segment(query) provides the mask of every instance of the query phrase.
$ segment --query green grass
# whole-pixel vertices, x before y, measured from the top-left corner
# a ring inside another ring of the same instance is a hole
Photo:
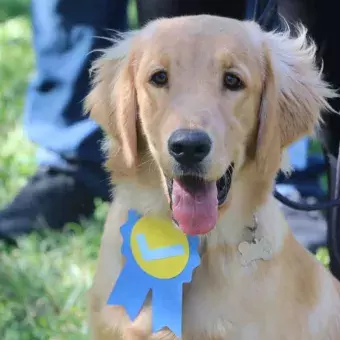
[[[64,234],[49,232],[39,236],[34,234],[20,240],[18,248],[9,248],[0,243],[0,340],[87,339],[86,310],[85,293],[91,282],[98,245],[107,205],[101,204],[97,208],[95,217],[90,221],[84,221],[83,225],[69,225]],[[6,205],[35,170],[34,153],[35,148],[24,135],[21,118],[23,109],[26,87],[34,67],[30,31],[30,23],[27,11],[29,1],[18,1],[10,0],[6,2],[8,10],[3,6],[5,2],[1,0],[0,5],[0,162],[0,206]]]
[[[19,248],[8,251],[4,246],[0,247],[0,280],[1,284],[0,301],[0,338],[6,340],[59,339],[68,339],[73,340],[87,339],[86,306],[86,291],[90,285],[93,276],[95,259],[99,243],[101,224],[99,216],[96,221],[86,223],[87,229],[83,232],[78,226],[74,226],[70,238],[69,231],[62,234],[49,232],[42,236],[32,235],[20,241]]]
[[[0,243],[0,340],[7,340],[75,340],[87,338],[86,309],[85,292],[91,283],[99,241],[107,206],[98,202],[94,218],[79,225],[69,225],[64,233],[55,233],[48,231],[43,235],[33,234],[20,240],[18,248],[10,248]],[[35,172],[34,152],[35,148],[24,135],[21,120],[24,102],[26,87],[34,67],[33,55],[30,41],[29,0],[0,0],[0,175],[0,208],[6,204],[24,184],[27,178]],[[136,7],[130,3],[129,10],[132,26],[136,28]],[[329,261],[327,250],[322,249],[317,256],[325,264]]]
[[[19,247],[12,248],[0,243],[0,340],[66,340],[87,339],[86,306],[86,298],[85,293],[91,283],[99,241],[108,205],[98,202],[96,212],[92,220],[83,222],[81,226],[75,224],[67,226],[64,233],[46,231],[44,235],[33,234],[19,240]],[[10,201],[36,168],[34,155],[35,147],[26,137],[23,131],[22,118],[26,88],[34,69],[34,61],[31,40],[29,9],[29,0],[0,0],[0,175],[0,208]],[[131,2],[128,9],[132,28],[137,26],[135,6]]]

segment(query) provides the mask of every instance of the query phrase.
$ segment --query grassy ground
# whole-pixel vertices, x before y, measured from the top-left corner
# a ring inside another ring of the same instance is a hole
[[[70,225],[64,234],[48,232],[42,236],[32,235],[21,240],[18,248],[14,249],[7,248],[0,242],[0,340],[43,340],[47,339],[60,340],[66,339],[71,340],[86,339],[87,328],[86,324],[85,293],[91,282],[101,229],[107,207],[103,204],[98,204],[95,216],[92,221],[83,221],[82,226]],[[30,27],[28,11],[29,0],[0,0],[0,173],[0,208],[7,203],[35,170],[34,155],[34,147],[23,134],[21,115],[23,110],[25,90],[31,73],[34,69],[33,56],[30,43]],[[318,256],[327,263],[327,253],[323,250]],[[130,16],[135,19],[135,11],[133,5],[130,9]]]
[[[0,339],[7,340],[62,339],[84,339],[87,331],[84,293],[90,284],[106,205],[101,205],[98,209],[94,220],[84,222],[85,232],[79,225],[72,225],[67,228],[72,231],[72,238],[69,233],[62,234],[49,232],[42,236],[33,235],[20,241],[20,247],[16,249],[5,249],[5,245],[0,245]],[[8,12],[5,12],[2,0],[0,4],[0,160],[0,207],[5,204],[25,182],[26,178],[35,171],[34,154],[34,147],[23,134],[21,116],[23,110],[25,89],[34,65],[30,41],[30,26],[27,11],[27,1],[18,1],[8,0]]]
[[[42,236],[32,235],[21,240],[17,249],[11,249],[0,243],[0,340],[42,340],[49,339],[58,340],[67,339],[71,340],[86,339],[87,328],[86,323],[85,293],[91,282],[102,227],[107,206],[99,203],[94,218],[79,225],[69,225],[64,234],[49,232]],[[35,170],[34,147],[24,135],[21,118],[23,109],[26,87],[34,68],[34,60],[32,50],[29,11],[29,0],[0,0],[0,173],[0,208],[10,201],[17,191]],[[129,13],[132,19],[136,18],[134,6],[130,6]],[[132,25],[136,26],[136,21],[132,20]]]

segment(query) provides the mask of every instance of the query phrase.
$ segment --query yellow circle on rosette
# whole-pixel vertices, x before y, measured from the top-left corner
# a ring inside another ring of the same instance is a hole
[[[171,220],[158,218],[149,216],[146,216],[139,219],[134,226],[131,235],[130,244],[133,256],[141,269],[151,276],[161,279],[169,279],[175,277],[181,273],[187,264],[189,257],[189,244],[186,235],[180,230],[174,227]]]

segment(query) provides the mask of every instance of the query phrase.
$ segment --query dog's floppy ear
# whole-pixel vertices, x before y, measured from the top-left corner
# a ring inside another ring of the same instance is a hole
[[[331,110],[326,98],[333,98],[337,94],[321,79],[321,71],[316,67],[315,58],[316,46],[307,39],[307,30],[301,26],[296,37],[290,37],[290,32],[278,33],[263,33],[265,38],[263,43],[265,68],[264,83],[259,114],[259,124],[257,146],[257,162],[263,173],[276,172],[279,168],[281,153],[283,149],[304,135],[312,133],[315,126],[319,121],[321,111],[325,109]]]
[[[131,174],[135,172],[137,159],[137,134],[136,130],[137,108],[137,102],[134,83],[133,68],[133,56],[131,50],[132,41],[134,36],[131,34],[118,42],[111,48],[107,49],[104,53],[98,60],[94,62],[91,72],[93,75],[93,86],[91,91],[85,101],[85,109],[90,115],[103,129],[106,133],[108,138],[107,145],[107,149],[108,157],[107,166],[115,178],[130,176]]]

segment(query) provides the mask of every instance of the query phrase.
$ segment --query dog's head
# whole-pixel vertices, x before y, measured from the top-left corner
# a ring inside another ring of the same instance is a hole
[[[279,168],[282,150],[300,137],[312,131],[319,118],[320,110],[327,107],[326,98],[335,96],[322,80],[314,62],[315,47],[307,42],[304,29],[296,38],[290,38],[288,34],[265,33],[254,23],[209,16],[195,16],[154,21],[141,30],[126,37],[106,52],[94,65],[95,76],[93,89],[87,99],[87,108],[91,115],[104,129],[109,136],[108,165],[115,182],[125,180],[138,180],[150,184],[161,181],[164,185],[164,194],[168,196],[174,219],[187,234],[203,234],[209,231],[216,225],[220,208],[230,200],[233,182],[242,176],[244,169],[265,186],[267,192]]]

